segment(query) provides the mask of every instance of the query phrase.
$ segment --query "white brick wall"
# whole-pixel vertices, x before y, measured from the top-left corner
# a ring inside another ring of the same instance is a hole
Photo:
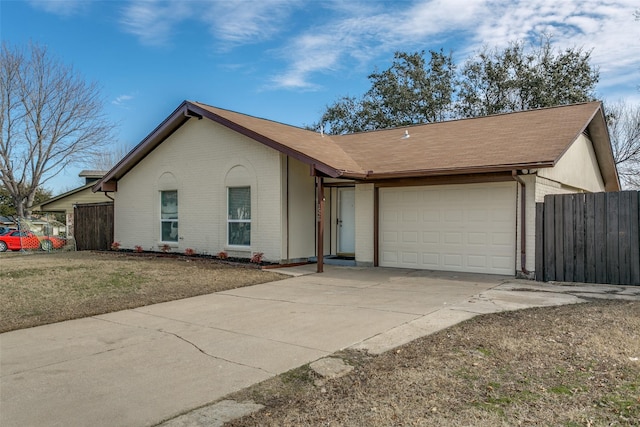
[[[373,264],[374,256],[374,184],[359,184],[355,186],[355,244],[356,262],[360,264]]]
[[[288,236],[289,243],[288,260],[295,260],[304,259],[315,256],[316,250],[315,244],[316,240],[316,223],[315,178],[311,175],[309,166],[297,160],[289,158],[288,177],[289,182],[288,189],[288,221],[289,225]],[[288,258],[285,250],[282,256],[283,260]],[[286,248],[286,240],[282,247]],[[330,192],[325,188],[325,193]],[[282,239],[287,239],[285,234]],[[283,227],[287,226],[285,221]]]
[[[539,176],[562,184],[575,189],[582,189],[589,192],[595,192],[604,191],[604,185],[595,154],[592,143],[586,136],[580,135],[576,140],[562,156],[554,167],[550,168],[543,168],[538,171]]]
[[[215,254],[225,249],[232,255],[250,256],[252,252],[263,252],[267,260],[279,261],[281,257],[281,181],[280,156],[278,152],[209,120],[190,120],[161,144],[118,182],[118,190],[115,194],[115,239],[121,242],[123,248],[132,248],[138,244],[145,249],[157,250],[160,242],[159,201],[158,179],[165,173],[170,173],[175,177],[178,192],[179,228],[179,243],[172,251],[183,252],[187,248],[193,248],[198,253]],[[226,244],[226,224],[227,194],[225,180],[229,171],[236,165],[242,165],[248,174],[247,180],[251,183],[252,204],[251,247],[240,251],[231,250]]]

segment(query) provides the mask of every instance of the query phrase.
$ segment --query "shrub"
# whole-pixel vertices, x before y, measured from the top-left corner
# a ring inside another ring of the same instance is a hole
[[[186,256],[193,256],[195,254],[195,250],[191,248],[186,248],[184,252]]]
[[[111,250],[118,251],[120,249],[121,243],[116,241],[113,241],[111,245]]]
[[[264,254],[261,252],[254,252],[249,262],[259,264],[262,262],[263,256]]]
[[[138,245],[136,245],[135,247],[134,245],[134,250],[136,253],[140,253],[144,251],[143,250],[142,246]]]
[[[220,251],[217,255],[218,258],[222,260],[225,260],[229,258],[228,253],[224,251]]]
[[[160,250],[164,253],[166,253],[170,251],[171,249],[170,245],[165,243],[160,248]]]

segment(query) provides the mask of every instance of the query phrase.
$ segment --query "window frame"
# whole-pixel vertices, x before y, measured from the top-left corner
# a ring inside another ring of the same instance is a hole
[[[178,190],[160,190],[160,242],[164,243],[173,244],[178,244],[179,238],[179,207]],[[176,207],[175,218],[163,218],[163,197],[164,193],[175,193]],[[176,233],[175,240],[165,240],[164,237],[165,237],[163,232],[165,223],[175,224]]]
[[[226,224],[227,222],[226,231],[226,245],[229,247],[241,248],[246,249],[251,247],[251,228],[252,218],[251,220],[252,212],[251,186],[247,185],[242,185],[238,186],[227,186],[227,193]],[[232,219],[229,211],[231,203],[230,198],[233,189],[248,189],[249,193],[248,203],[249,201],[249,218]],[[233,243],[230,241],[232,233],[231,232],[231,224],[249,224],[249,241],[248,245]]]

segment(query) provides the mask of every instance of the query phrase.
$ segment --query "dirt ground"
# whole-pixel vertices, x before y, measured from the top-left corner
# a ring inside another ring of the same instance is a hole
[[[108,252],[57,252],[53,253],[4,253],[0,255],[0,333],[35,326],[200,295],[281,279],[287,276],[258,269],[250,265],[234,266],[202,258],[182,257],[166,257]]]
[[[640,426],[640,302],[596,301],[590,303],[550,308],[538,308],[480,316],[382,355],[372,356],[357,352],[344,352],[337,355],[356,368],[347,376],[332,380],[322,380],[307,365],[228,397],[239,401],[252,400],[267,406],[264,410],[230,423],[230,426],[564,426]]]

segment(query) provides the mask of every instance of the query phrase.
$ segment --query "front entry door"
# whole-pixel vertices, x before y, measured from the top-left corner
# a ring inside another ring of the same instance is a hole
[[[355,188],[338,188],[338,218],[337,222],[338,246],[337,250],[338,255],[347,256],[355,256]]]

